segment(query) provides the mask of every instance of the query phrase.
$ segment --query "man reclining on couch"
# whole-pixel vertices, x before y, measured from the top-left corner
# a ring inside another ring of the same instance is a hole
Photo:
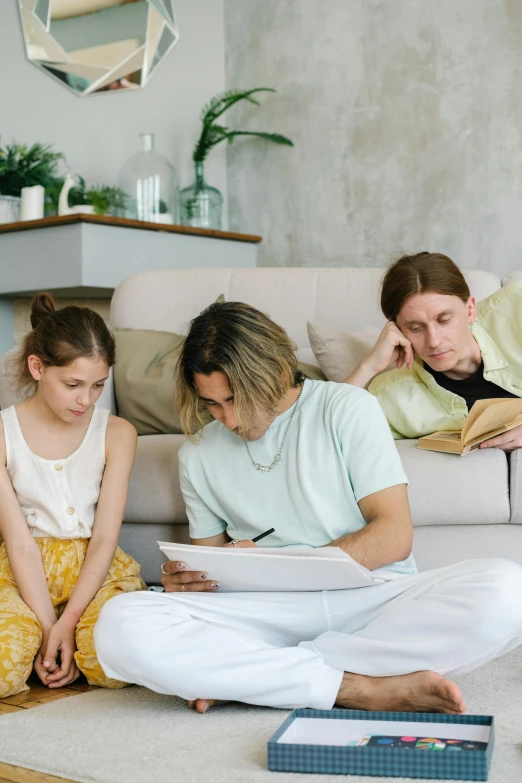
[[[385,273],[381,295],[381,308],[388,321],[371,353],[345,381],[350,384],[366,388],[377,397],[396,438],[416,438],[441,430],[460,430],[469,410],[477,400],[506,397],[522,397],[522,281],[503,288],[477,305],[459,268],[445,255],[423,252],[400,258]],[[481,443],[480,448],[497,447],[507,451],[522,447],[522,426]],[[383,372],[394,361],[398,369]]]
[[[518,601],[522,590],[522,567],[507,560],[474,560],[417,575],[411,552],[412,530],[405,475],[388,426],[377,400],[365,391],[350,385],[306,380],[299,372],[288,335],[265,315],[244,303],[214,303],[193,321],[178,364],[177,386],[181,421],[189,438],[180,451],[180,478],[194,545],[251,547],[255,536],[274,526],[275,532],[263,540],[264,546],[338,546],[369,570],[383,567],[395,571],[399,578],[367,588],[321,592],[221,593],[211,574],[186,571],[184,564],[170,561],[164,566],[166,593],[142,592],[115,597],[103,609],[94,635],[98,657],[107,676],[185,698],[202,713],[215,700],[232,700],[278,708],[310,707],[327,710],[336,705],[361,709],[463,712],[466,706],[458,686],[444,677],[469,671],[516,647],[522,639],[522,615]]]

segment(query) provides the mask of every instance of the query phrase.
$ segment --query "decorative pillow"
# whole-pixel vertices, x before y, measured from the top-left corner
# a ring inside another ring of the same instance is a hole
[[[322,324],[308,322],[307,326],[310,344],[319,365],[329,381],[343,382],[346,378],[370,352],[379,337],[380,330],[375,328],[368,328],[357,332],[347,333],[338,328]]]
[[[178,416],[174,408],[174,370],[185,340],[184,336],[162,331],[113,328],[116,347],[116,363],[114,367],[115,394],[118,407],[118,414],[132,423],[140,435],[181,432]]]
[[[185,341],[185,336],[163,331],[122,328],[112,328],[116,346],[116,363],[114,367],[115,394],[118,407],[118,414],[132,423],[136,428],[138,435],[159,434],[180,434],[181,430],[178,414],[174,407],[174,375],[176,365]],[[215,301],[224,302],[224,296],[220,295]]]

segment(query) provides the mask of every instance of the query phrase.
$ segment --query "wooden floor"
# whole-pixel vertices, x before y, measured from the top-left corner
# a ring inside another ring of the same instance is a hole
[[[7,713],[12,713],[34,708],[60,699],[74,696],[87,691],[98,689],[88,685],[82,678],[66,688],[51,690],[44,686],[36,679],[29,681],[30,690],[4,699],[0,699],[0,716]],[[67,779],[60,778],[32,770],[14,766],[0,762],[0,783],[73,783]]]

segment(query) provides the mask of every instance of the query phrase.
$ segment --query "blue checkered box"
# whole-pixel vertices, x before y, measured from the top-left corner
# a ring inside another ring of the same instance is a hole
[[[359,711],[339,709],[327,710],[296,709],[292,713],[268,742],[268,767],[270,771],[334,774],[487,781],[494,741],[494,720],[491,716]],[[401,746],[371,745],[354,746],[357,739],[365,735],[403,737],[407,723],[406,733],[409,737],[450,739],[467,741],[458,752],[449,752],[449,742],[444,750]],[[419,724],[417,729],[410,724]]]

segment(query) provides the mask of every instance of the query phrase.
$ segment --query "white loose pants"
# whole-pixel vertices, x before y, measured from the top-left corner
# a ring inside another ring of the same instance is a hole
[[[371,676],[392,676],[428,669],[451,676],[471,670],[514,648],[522,641],[522,567],[510,561],[480,559],[465,562],[375,586],[351,590],[301,593],[173,593],[133,592],[113,598],[103,607],[95,631],[95,645],[100,663],[108,677],[145,686],[157,692],[193,700],[199,698],[232,700],[281,708],[309,707],[329,710],[334,704],[344,671]]]

